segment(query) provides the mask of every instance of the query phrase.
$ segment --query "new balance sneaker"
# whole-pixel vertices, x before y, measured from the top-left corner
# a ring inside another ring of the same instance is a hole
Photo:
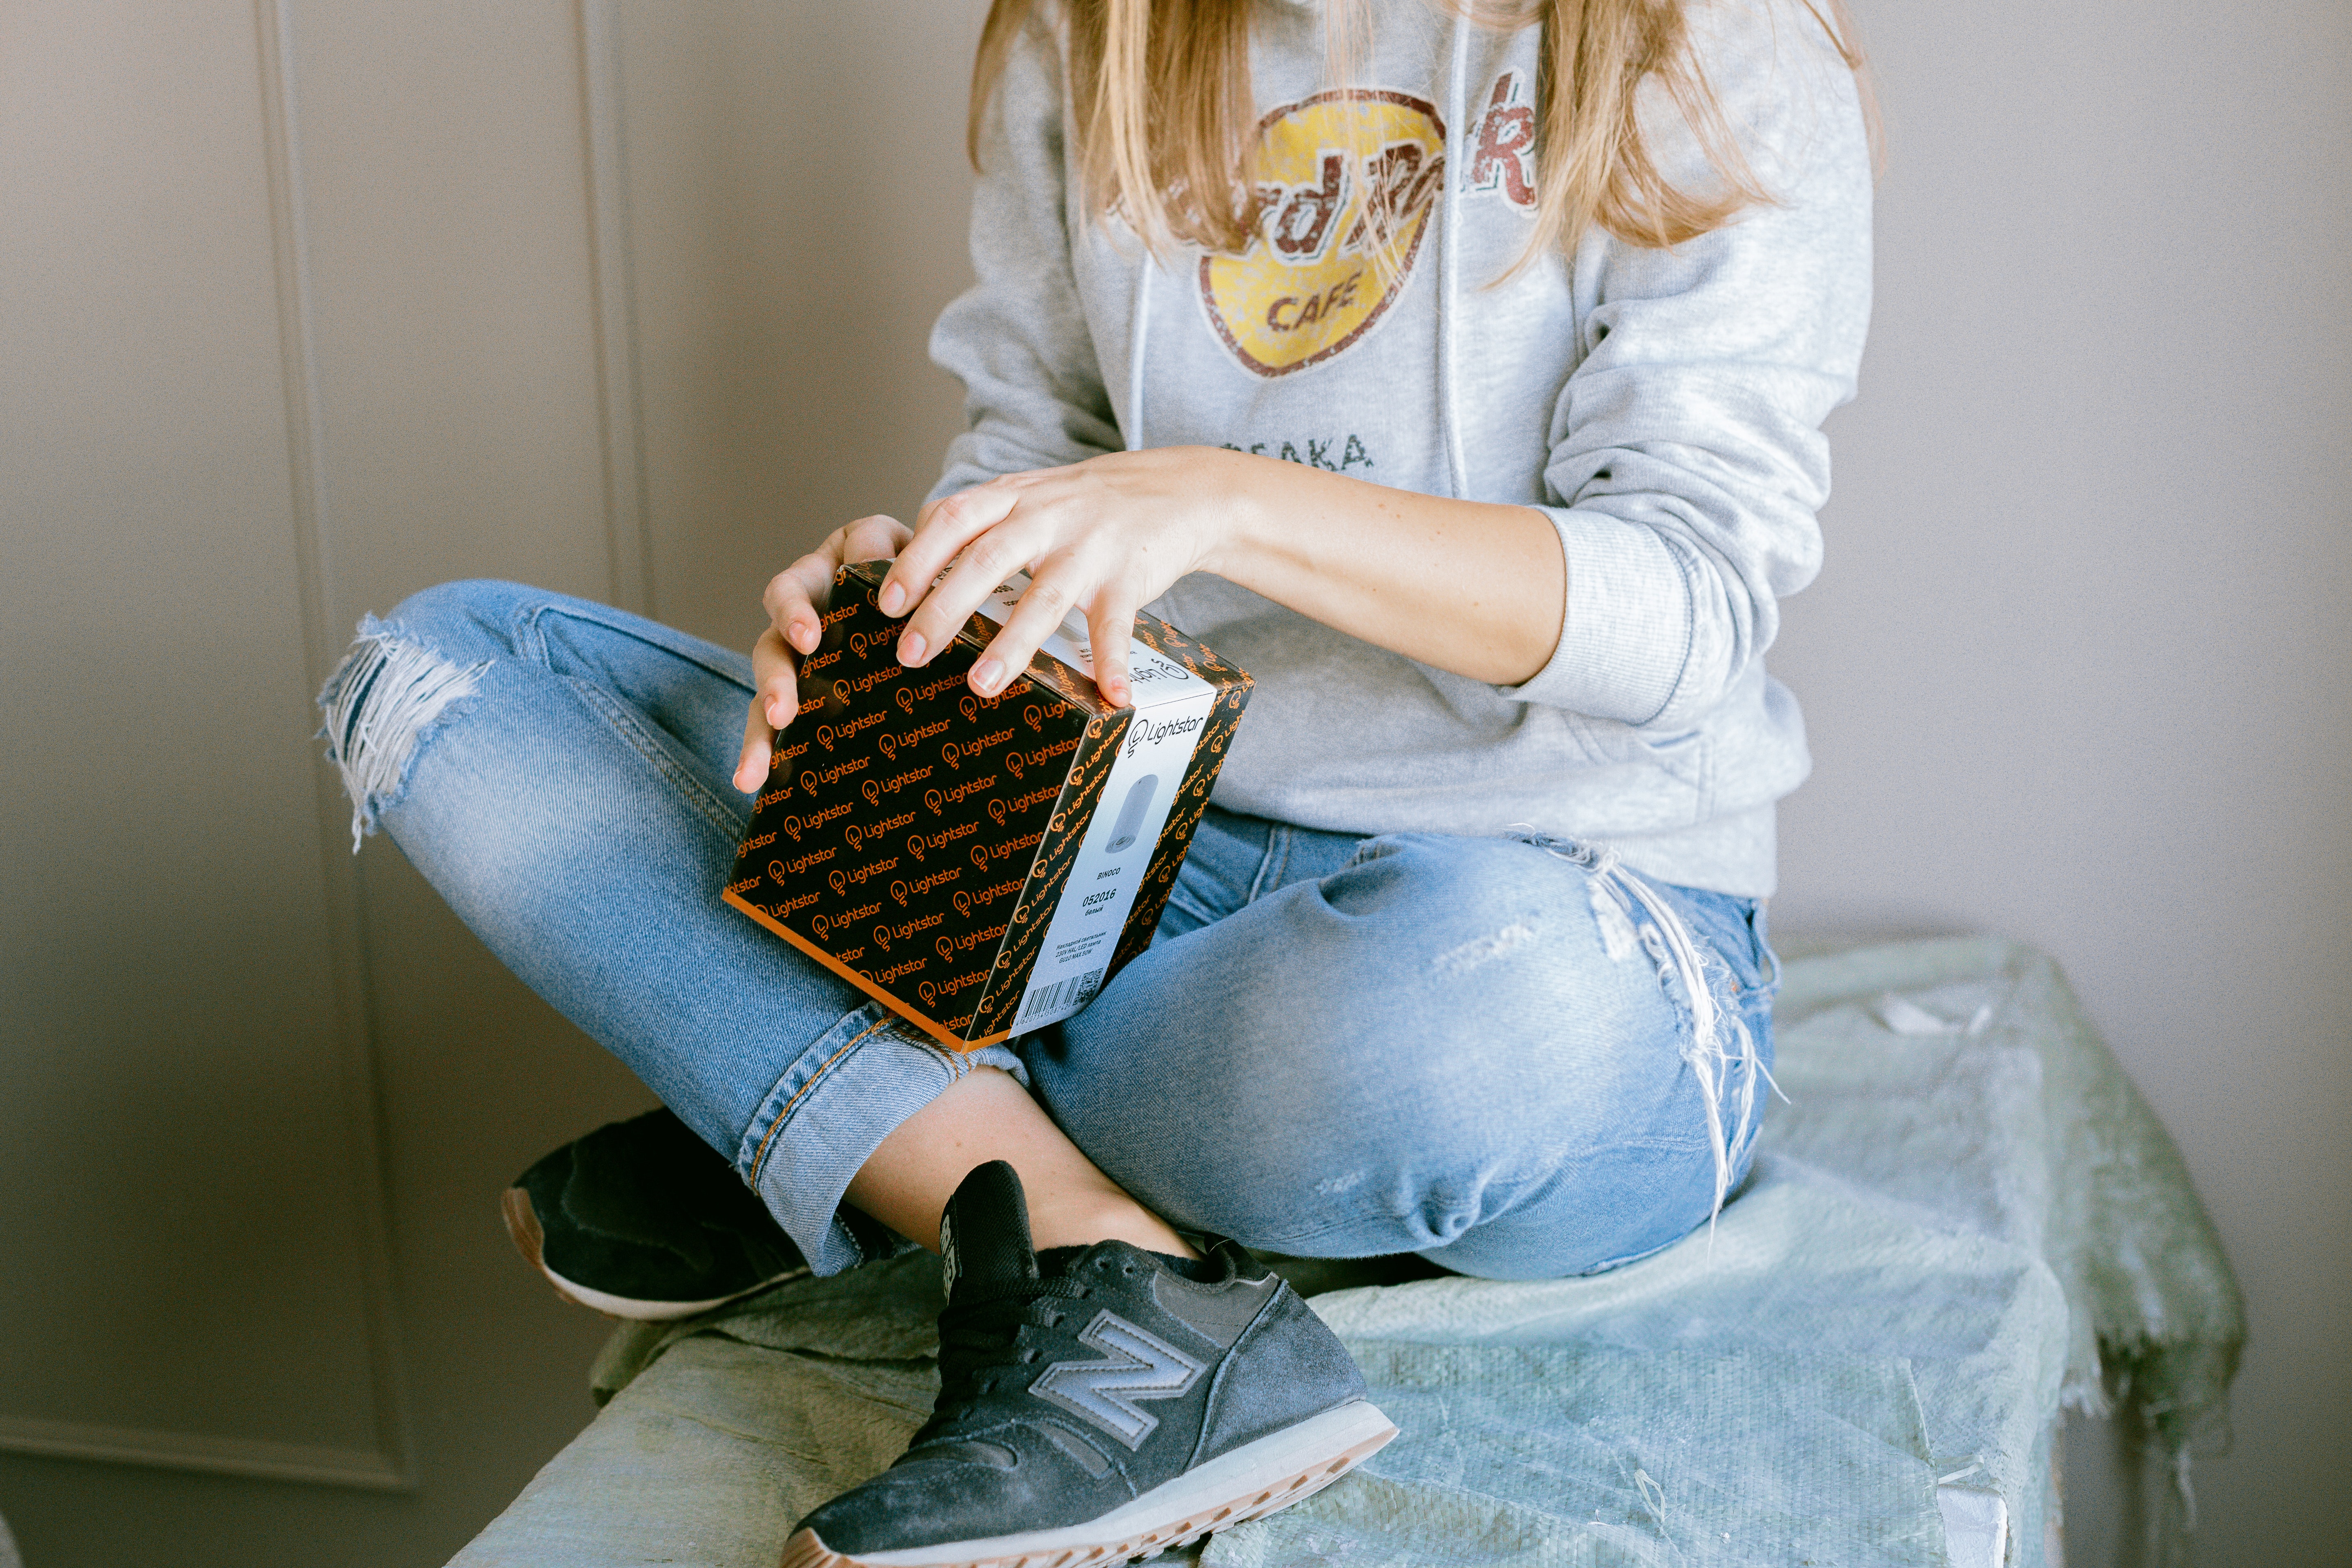
[[[933,1416],[890,1470],[818,1508],[797,1527],[782,1556],[783,1568],[1075,1568],[1164,1551],[1286,1506],[1328,1485],[1393,1437],[1397,1428],[1368,1401],[1362,1377],[1340,1343],[1289,1287],[1232,1242],[1216,1241],[1197,1265],[1114,1241],[1034,1253],[1021,1184],[1012,1166],[999,1161],[972,1171],[951,1199],[941,1227],[949,1300],[940,1318],[941,1388]]]
[[[614,1317],[659,1321],[696,1315],[808,1270],[796,1247],[724,1158],[665,1109],[599,1129],[536,1162],[503,1195],[502,1208],[510,1237],[525,1257],[565,1298]]]

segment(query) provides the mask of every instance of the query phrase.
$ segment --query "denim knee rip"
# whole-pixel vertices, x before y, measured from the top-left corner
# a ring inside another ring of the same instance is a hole
[[[1531,835],[1524,840],[1589,872],[1590,898],[1606,954],[1613,963],[1630,960],[1638,945],[1655,967],[1661,985],[1690,1015],[1690,1031],[1681,1051],[1699,1088],[1716,1175],[1708,1223],[1710,1234],[1728,1194],[1734,1173],[1747,1159],[1762,1127],[1757,1097],[1759,1082],[1779,1091],[1761,1058],[1753,1033],[1737,1008],[1725,1005],[1707,981],[1707,952],[1670,901],[1621,863],[1614,849]],[[1726,1095],[1733,1096],[1736,1120],[1727,1128]],[[1636,908],[1648,921],[1636,921]]]
[[[368,616],[360,623],[354,644],[317,700],[326,720],[320,732],[353,806],[352,844],[356,854],[366,833],[376,830],[381,808],[397,799],[405,784],[418,744],[452,706],[475,692],[488,662],[463,668],[404,637],[401,629]]]

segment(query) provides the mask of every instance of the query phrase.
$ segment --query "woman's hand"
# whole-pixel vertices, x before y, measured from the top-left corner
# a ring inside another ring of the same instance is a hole
[[[772,624],[753,652],[759,689],[749,713],[737,787],[754,794],[766,776],[774,737],[796,711],[796,658],[819,646],[819,609],[842,563],[895,556],[877,596],[885,615],[908,617],[897,650],[901,664],[918,668],[945,647],[983,600],[1024,568],[1033,582],[973,668],[970,684],[982,697],[999,694],[1074,608],[1087,622],[1098,689],[1117,705],[1131,700],[1127,656],[1136,614],[1190,572],[1207,571],[1361,640],[1475,680],[1515,686],[1544,668],[1560,636],[1566,585],[1561,543],[1549,520],[1531,507],[1431,497],[1227,448],[1191,447],[1110,454],[1061,468],[1003,476],[926,505],[913,531],[878,516],[848,526],[770,583],[765,600]]]
[[[897,653],[902,665],[919,668],[947,645],[978,606],[1014,573],[1026,569],[1032,583],[972,668],[970,685],[982,697],[1001,692],[1074,608],[1086,616],[1098,689],[1114,705],[1129,701],[1129,646],[1138,611],[1190,572],[1213,569],[1263,460],[1215,447],[1171,447],[1107,455],[1066,467],[1004,476],[929,503],[878,591],[878,605],[887,616],[908,615]]]
[[[928,505],[877,595],[885,614],[909,616],[898,656],[910,668],[935,657],[985,597],[1018,569],[1029,568],[1034,583],[973,668],[971,685],[983,697],[999,693],[1073,608],[1085,613],[1100,689],[1112,703],[1130,701],[1127,655],[1136,613],[1188,573],[1204,570],[1354,637],[1475,680],[1515,686],[1544,668],[1560,637],[1566,586],[1562,545],[1550,520],[1531,507],[1419,495],[1286,460],[1192,446],[1111,454],[1066,467],[1003,477]]]
[[[756,794],[768,776],[776,737],[796,713],[798,659],[818,648],[822,617],[838,568],[845,563],[895,557],[912,535],[905,526],[887,517],[876,516],[860,520],[835,531],[817,548],[772,578],[762,594],[770,624],[752,648],[755,691],[746,715],[743,746],[733,783],[745,795]]]

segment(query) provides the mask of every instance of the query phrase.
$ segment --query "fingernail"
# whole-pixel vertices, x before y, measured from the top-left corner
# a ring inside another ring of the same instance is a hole
[[[898,650],[898,659],[902,666],[916,667],[921,663],[928,649],[924,639],[919,634],[909,631],[902,639]]]
[[[887,616],[895,616],[898,614],[905,598],[905,592],[898,584],[893,582],[885,584],[878,597],[878,607]]]
[[[1004,676],[1004,667],[1002,661],[993,658],[986,658],[974,666],[971,679],[974,689],[983,695],[992,695],[1003,682]]]
[[[815,628],[809,622],[798,621],[792,626],[792,636],[794,645],[804,652],[814,651],[816,641]]]

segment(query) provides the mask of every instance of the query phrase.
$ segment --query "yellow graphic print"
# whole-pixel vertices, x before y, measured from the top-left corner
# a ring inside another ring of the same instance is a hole
[[[1322,94],[1275,110],[1260,122],[1253,174],[1259,218],[1242,252],[1202,256],[1198,279],[1203,306],[1219,337],[1246,368],[1263,376],[1279,376],[1330,359],[1359,341],[1380,320],[1407,281],[1444,177],[1445,131],[1432,104],[1386,90],[1349,89]]]

